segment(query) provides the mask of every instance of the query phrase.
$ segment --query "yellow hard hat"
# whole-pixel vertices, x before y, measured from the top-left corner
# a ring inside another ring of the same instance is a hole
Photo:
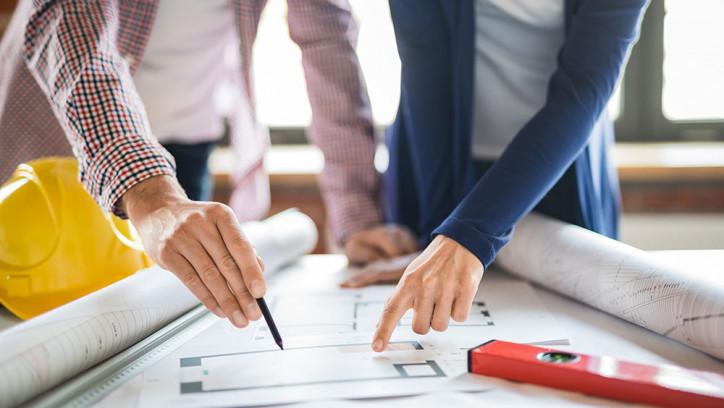
[[[103,212],[77,179],[77,161],[73,158],[50,157],[19,165],[12,177],[0,189],[0,302],[18,317],[28,319],[106,286],[153,264],[144,252],[137,234],[130,223]]]

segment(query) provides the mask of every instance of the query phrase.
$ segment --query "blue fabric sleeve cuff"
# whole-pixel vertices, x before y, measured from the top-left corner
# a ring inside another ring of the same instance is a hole
[[[486,270],[492,262],[500,249],[510,240],[513,232],[513,227],[502,235],[497,236],[484,233],[461,221],[452,217],[448,217],[440,226],[433,231],[432,236],[439,234],[449,237],[462,245],[476,256],[484,266]]]

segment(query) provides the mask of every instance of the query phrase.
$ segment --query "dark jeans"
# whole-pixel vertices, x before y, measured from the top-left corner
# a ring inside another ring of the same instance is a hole
[[[553,187],[539,202],[533,210],[572,224],[581,225],[582,219],[577,206],[578,189],[574,170],[572,166],[564,174]],[[475,160],[474,167],[476,179],[479,179],[492,166],[493,162],[489,161]]]
[[[211,152],[216,145],[216,142],[206,142],[192,145],[173,143],[162,144],[175,159],[177,170],[177,178],[180,184],[190,199],[197,201],[207,201],[211,199],[213,188],[213,180],[208,167],[208,161]]]

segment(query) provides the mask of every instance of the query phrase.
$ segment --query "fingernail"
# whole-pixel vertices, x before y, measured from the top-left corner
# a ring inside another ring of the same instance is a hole
[[[250,288],[252,295],[256,298],[258,298],[263,296],[265,292],[265,286],[263,282],[259,279],[254,279],[250,284]]]
[[[241,312],[242,311],[236,310],[238,311],[233,312],[232,319],[235,325],[239,327],[241,327],[245,326],[248,322]]]
[[[219,307],[217,307],[214,312],[218,317],[222,318],[226,318],[226,316],[222,309]]]
[[[382,346],[383,348],[383,341],[380,339],[376,339],[378,340],[375,340],[372,346],[373,350],[377,351],[378,352],[383,351]]]

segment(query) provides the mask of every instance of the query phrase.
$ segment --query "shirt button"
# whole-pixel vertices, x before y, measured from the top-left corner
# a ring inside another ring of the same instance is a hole
[[[123,58],[127,63],[129,65],[133,65],[135,62],[135,57],[131,54],[125,54],[123,57]]]

